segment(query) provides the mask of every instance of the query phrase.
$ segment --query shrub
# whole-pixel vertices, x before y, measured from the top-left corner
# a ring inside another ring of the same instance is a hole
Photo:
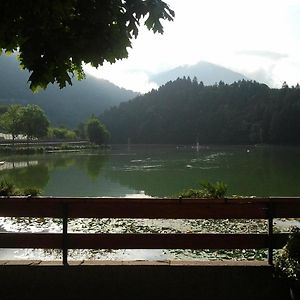
[[[14,184],[8,181],[5,178],[0,181],[0,196],[6,196],[15,195],[16,191],[16,188]]]
[[[200,188],[198,189],[189,189],[182,192],[179,196],[179,197],[184,198],[224,198],[227,192],[227,185],[222,182],[211,183],[207,182],[208,183],[200,183]]]
[[[0,181],[0,196],[23,196],[21,195],[28,196],[37,196],[41,194],[41,190],[40,190],[37,188],[33,187],[29,187],[22,189],[17,188],[16,185],[10,182],[5,178],[2,178]]]

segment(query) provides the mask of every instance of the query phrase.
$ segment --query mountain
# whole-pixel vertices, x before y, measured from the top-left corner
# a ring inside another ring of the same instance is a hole
[[[0,103],[10,104],[15,103],[26,104],[31,103],[39,105],[46,113],[52,125],[58,126],[63,125],[70,127],[76,127],[78,123],[83,121],[89,116],[93,114],[98,115],[107,109],[120,103],[135,97],[138,94],[132,91],[120,88],[106,80],[98,79],[88,75],[86,79],[81,81],[73,80],[73,86],[68,86],[62,89],[55,85],[49,85],[47,89],[36,93],[32,93],[27,82],[29,76],[29,72],[20,70],[18,63],[14,55],[10,56],[2,55],[0,57]]]
[[[170,81],[174,81],[178,78],[188,77],[188,76],[192,79],[197,76],[198,81],[202,81],[206,85],[212,85],[221,81],[229,84],[240,80],[250,80],[242,74],[235,72],[231,70],[218,65],[203,61],[198,63],[194,65],[188,65],[180,66],[170,70],[163,72],[157,74],[150,77],[150,81],[154,82],[160,86]]]

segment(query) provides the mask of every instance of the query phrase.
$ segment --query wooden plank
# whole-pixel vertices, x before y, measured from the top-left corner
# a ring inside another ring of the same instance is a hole
[[[124,202],[113,205],[109,202],[103,202],[96,205],[89,203],[85,204],[79,203],[72,203],[69,208],[69,216],[74,218],[83,217],[87,217],[91,218],[95,217],[104,218],[144,218],[155,219],[159,218],[170,219],[175,219],[179,218],[184,219],[211,218],[215,219],[248,218],[267,218],[267,212],[264,204],[243,204],[213,203],[204,203],[198,202],[191,203],[183,201],[181,202],[175,201],[171,202],[157,201],[153,200],[150,202],[143,203],[135,202]]]
[[[14,198],[0,199],[0,217],[44,217],[61,218],[63,209],[63,202],[45,200],[45,202],[43,198],[39,198],[33,199],[35,198],[17,197],[19,198]]]
[[[274,218],[300,218],[300,207],[299,203],[295,202],[279,203],[275,203],[271,205],[272,214]]]
[[[116,199],[92,199],[80,198],[76,199],[60,198],[20,198],[13,198],[9,199],[0,199],[0,216],[56,217],[62,217],[63,204],[67,202],[69,210],[68,213],[69,217],[76,218],[82,217],[91,218],[172,218],[184,218],[188,219],[205,218],[267,218],[266,206],[264,203],[228,202],[219,199],[210,201],[206,200],[172,199],[126,199],[122,198]]]
[[[193,219],[202,218],[226,219],[239,218],[250,218],[267,219],[269,216],[269,207],[274,217],[300,217],[300,198],[260,198],[222,199],[139,199],[113,198],[63,198],[39,197],[35,198],[25,197],[0,197],[0,216],[57,217],[61,218],[63,215],[63,207],[66,203],[69,209],[68,213],[69,217],[76,218],[152,218],[175,218]]]
[[[70,234],[68,239],[69,243],[69,248],[78,249],[159,249],[259,249],[268,248],[270,240],[268,234]],[[285,234],[278,234],[273,236],[273,249],[281,248],[285,243],[288,236]]]
[[[255,249],[268,248],[270,240],[268,234],[84,234],[72,233],[68,235],[68,248],[71,249]],[[62,249],[62,234],[52,233],[0,233],[0,248],[32,248],[55,249]],[[274,249],[282,247],[286,241],[288,236],[287,234],[273,234],[273,241]]]
[[[69,237],[69,247],[76,249],[158,249],[234,249],[257,248],[268,248],[268,236],[264,234],[265,235],[234,234],[230,235],[224,234],[87,234],[71,234]]]
[[[4,232],[6,233],[0,233],[0,248],[31,248],[52,249],[62,249],[62,234],[56,233],[10,233]]]

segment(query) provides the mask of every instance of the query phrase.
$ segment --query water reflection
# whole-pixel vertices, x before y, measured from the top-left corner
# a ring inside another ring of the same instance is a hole
[[[300,172],[300,148],[296,147],[244,146],[202,147],[197,151],[191,147],[159,146],[131,146],[129,150],[124,146],[105,153],[59,153],[43,155],[13,156],[1,157],[0,176],[5,176],[12,180],[19,187],[34,186],[44,191],[44,195],[63,196],[124,196],[133,194],[155,196],[173,196],[188,188],[199,186],[200,182],[207,181],[211,182],[223,181],[229,186],[229,194],[265,196],[300,196]]]
[[[181,191],[188,188],[199,186],[199,182],[207,181],[212,182],[223,181],[229,186],[229,194],[265,196],[300,196],[300,175],[299,171],[300,165],[300,147],[242,146],[219,146],[200,148],[198,152],[186,147],[177,149],[169,148],[155,149],[157,148],[137,149],[125,155],[116,156],[110,161],[111,165],[106,172],[106,176],[113,181],[116,181],[133,189],[144,190],[146,194],[154,196],[163,196],[176,195]]]
[[[101,169],[103,168],[108,158],[107,156],[91,155],[90,155],[87,160],[86,165],[87,173],[92,180],[96,180],[98,176],[99,177]]]
[[[49,175],[47,166],[43,164],[38,164],[38,161],[22,161],[20,162],[9,162],[5,163],[6,167],[0,174],[4,177],[10,182],[12,182],[19,188],[35,187],[40,189],[44,189],[47,184],[49,180]]]
[[[58,169],[66,169],[75,164],[76,163],[76,159],[74,157],[67,155],[59,155],[53,154],[53,156],[51,155],[44,157],[44,164],[45,162],[47,166],[50,171]],[[42,161],[41,159],[40,162]]]
[[[40,155],[12,156],[2,157],[2,163],[0,166],[0,176],[5,178],[16,185],[18,188],[33,187],[41,189],[45,195],[58,195],[62,196],[67,195],[76,195],[76,189],[74,189],[75,175],[77,181],[81,183],[81,187],[82,191],[81,196],[89,195],[87,191],[91,180],[95,182],[100,175],[101,171],[104,166],[108,156],[101,153],[99,154],[88,154],[62,154]],[[56,188],[53,185],[53,181],[56,182],[59,177],[59,183],[57,184],[57,188],[60,192],[60,194],[55,193]],[[74,181],[71,181],[69,186],[68,183],[73,177]],[[65,181],[66,185],[63,184]]]
[[[11,161],[13,162],[6,161],[2,161],[2,164],[0,166],[0,171],[7,170],[15,169],[18,168],[22,168],[37,165],[38,163],[38,161],[36,160],[32,161],[23,161],[17,162]]]

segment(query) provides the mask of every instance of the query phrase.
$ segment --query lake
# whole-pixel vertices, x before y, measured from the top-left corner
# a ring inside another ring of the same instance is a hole
[[[196,148],[188,146],[129,146],[113,146],[111,150],[105,152],[51,153],[40,155],[12,156],[2,156],[0,160],[4,162],[0,167],[0,176],[8,179],[13,182],[19,187],[35,186],[42,190],[42,195],[61,196],[104,196],[115,197],[138,196],[166,197],[178,195],[182,190],[199,186],[200,182],[211,182],[222,181],[228,185],[228,194],[255,196],[300,196],[300,147],[258,146],[208,146]]]
[[[199,186],[200,182],[211,182],[222,181],[228,185],[228,195],[285,196],[300,196],[300,147],[258,146],[207,146],[198,148],[185,146],[113,146],[111,150],[105,152],[49,153],[41,155],[15,156],[2,156],[0,161],[5,162],[0,165],[0,176],[12,181],[19,187],[35,186],[42,190],[42,195],[59,196],[158,197],[176,196],[185,189]],[[140,220],[78,219],[69,223],[69,230],[75,232],[148,232],[151,226],[151,232],[193,232],[245,232],[249,230],[253,233],[267,232],[267,225],[266,221],[251,220],[244,222],[223,220],[217,221],[207,220]],[[238,250],[231,251],[191,250],[117,250],[113,251],[99,250],[77,250],[69,252],[71,259],[171,259],[231,259],[266,259],[266,252],[249,250],[242,252]],[[0,218],[0,231],[61,232],[61,220],[42,219],[36,220],[22,218]],[[61,251],[55,251],[8,249],[0,249],[0,259],[61,259]]]

